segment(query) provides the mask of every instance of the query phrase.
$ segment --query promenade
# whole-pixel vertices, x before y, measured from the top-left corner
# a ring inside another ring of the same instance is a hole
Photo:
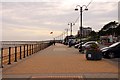
[[[77,77],[82,78],[79,80],[84,80],[84,78],[117,78],[118,76],[118,67],[115,65],[114,65],[108,61],[104,59],[103,59],[99,61],[90,61],[86,60],[85,55],[86,54],[80,54],[78,50],[74,48],[69,48],[69,47],[62,44],[58,44],[58,43],[55,45],[53,45],[43,50],[36,53],[31,56],[24,59],[18,62],[11,65],[9,65],[4,68],[3,69],[3,78],[30,78],[30,80],[32,80],[32,78],[44,78],[52,76],[55,77]]]

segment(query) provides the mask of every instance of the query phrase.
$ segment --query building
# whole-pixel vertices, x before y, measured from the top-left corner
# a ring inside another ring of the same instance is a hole
[[[91,34],[92,28],[88,27],[87,27],[82,27],[82,37],[85,37],[89,36],[90,32]],[[79,29],[78,33],[79,37],[81,33]]]

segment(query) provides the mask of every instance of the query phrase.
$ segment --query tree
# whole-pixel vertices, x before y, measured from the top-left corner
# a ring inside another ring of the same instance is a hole
[[[114,22],[116,21],[112,22],[107,23],[109,24],[104,25],[102,29],[98,32],[99,36],[112,35],[117,34],[118,36],[119,32],[120,31],[117,31],[118,22]],[[119,30],[119,27],[118,28]]]
[[[107,23],[109,24],[104,25],[102,29],[100,30],[105,31],[106,31],[111,28],[116,28],[118,23],[119,22],[114,22],[116,21],[112,22]]]
[[[92,32],[88,35],[90,36],[89,40],[98,40],[99,36],[98,38],[98,33],[94,31],[90,31]]]
[[[90,31],[92,32],[88,35],[91,36],[96,36],[98,34],[94,31]]]
[[[117,36],[120,36],[120,24],[119,24],[115,31]]]

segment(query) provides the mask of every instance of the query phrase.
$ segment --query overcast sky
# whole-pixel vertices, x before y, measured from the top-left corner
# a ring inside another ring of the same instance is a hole
[[[70,22],[75,22],[79,15],[79,11],[75,11],[76,5],[86,5],[92,0],[35,0],[37,1],[33,0],[24,0],[18,1],[20,0],[2,0],[2,3],[0,3],[1,7],[0,8],[3,10],[0,10],[0,18],[2,18],[1,21],[2,29],[1,28],[2,32],[2,40],[45,40],[54,39],[52,38],[60,35],[64,32],[66,28],[70,28],[71,27],[67,24]],[[118,21],[118,1],[116,0],[104,0],[104,2],[102,2],[99,0],[93,0],[91,4],[88,7],[89,10],[83,12],[83,26],[86,27],[91,27],[93,30],[98,31],[106,24],[110,22],[111,21]],[[79,28],[79,19],[73,27],[73,33],[74,35],[78,33],[77,32]],[[51,36],[50,32],[53,31],[53,33]],[[85,8],[84,6],[83,9]]]

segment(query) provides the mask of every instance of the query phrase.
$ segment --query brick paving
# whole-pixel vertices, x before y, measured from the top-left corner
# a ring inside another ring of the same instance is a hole
[[[23,76],[21,77],[29,75],[28,77],[32,76],[33,77],[37,76],[35,75],[46,74],[72,74],[70,75],[79,74],[84,74],[86,75],[99,73],[99,75],[103,73],[108,74],[117,74],[118,72],[118,67],[110,63],[103,59],[99,61],[90,61],[86,60],[86,59],[84,54],[80,54],[78,50],[73,48],[70,48],[64,45],[60,44],[56,44],[54,47],[54,45],[49,47],[44,50],[41,51],[22,61],[10,66],[10,67],[3,68],[3,77],[10,76],[21,76],[19,75]]]

